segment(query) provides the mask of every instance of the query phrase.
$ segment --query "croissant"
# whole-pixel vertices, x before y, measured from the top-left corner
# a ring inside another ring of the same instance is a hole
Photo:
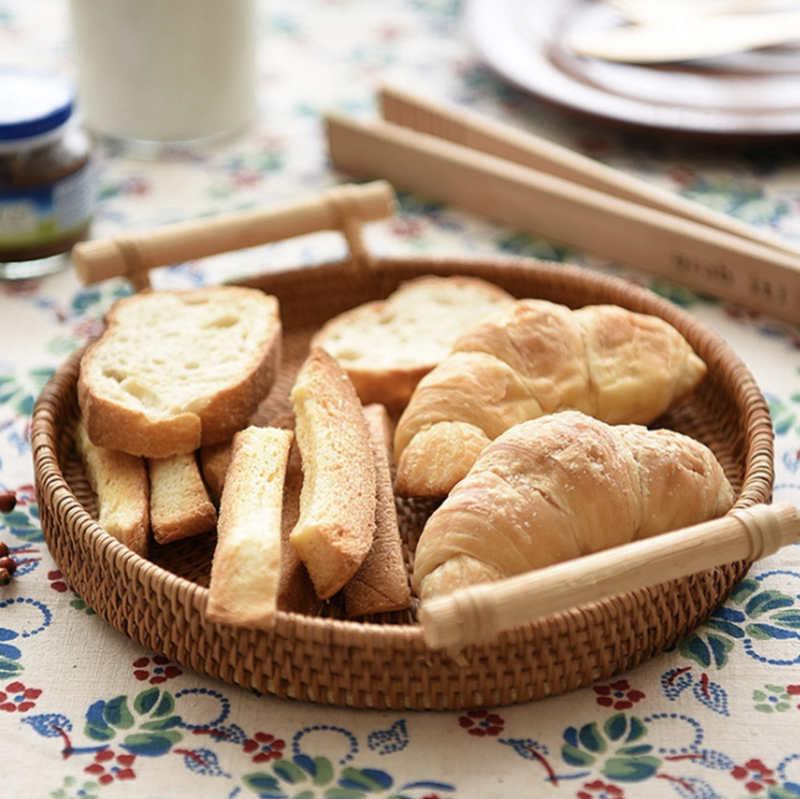
[[[457,340],[449,356],[420,381],[398,423],[395,438],[397,465],[397,492],[403,496],[445,496],[466,473],[486,446],[499,435],[516,424],[561,410],[578,410],[612,424],[624,423],[649,424],[700,384],[707,367],[676,328],[657,316],[636,313],[614,305],[591,305],[576,310],[544,300],[524,299],[474,326]]]
[[[721,516],[732,507],[735,493],[713,451],[697,440],[668,429],[651,430],[641,425],[609,425],[576,411],[566,411],[516,425],[487,446],[470,471],[429,518],[418,541],[414,559],[413,586],[422,599],[449,593],[460,587],[503,578]]]

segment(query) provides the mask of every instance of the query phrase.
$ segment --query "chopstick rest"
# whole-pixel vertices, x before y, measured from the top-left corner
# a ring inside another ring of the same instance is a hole
[[[419,614],[424,639],[430,648],[455,650],[490,640],[500,633],[543,617],[634,590],[644,589],[732,562],[743,561],[754,562],[774,553],[784,546],[800,542],[800,512],[789,502],[772,505],[762,504],[732,511],[720,518],[513,577],[464,589],[422,603]]]
[[[793,323],[800,323],[800,254],[776,248],[758,237],[747,238],[674,213],[640,204],[532,167],[383,120],[357,120],[335,112],[326,116],[329,155],[335,167],[360,177],[382,177],[401,189],[416,192],[541,236],[680,283],[696,290],[764,312]]]

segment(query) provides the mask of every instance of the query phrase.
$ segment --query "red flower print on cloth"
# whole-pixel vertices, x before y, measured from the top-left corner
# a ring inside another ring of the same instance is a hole
[[[607,784],[598,779],[594,781],[583,785],[583,789],[578,791],[576,795],[577,799],[620,799],[625,796],[623,790],[614,784]]]
[[[504,720],[498,714],[483,710],[475,710],[470,712],[465,716],[459,717],[459,724],[462,728],[466,729],[469,734],[481,737],[486,736],[497,736],[504,730]]]
[[[136,756],[131,754],[116,754],[110,749],[103,749],[96,753],[93,763],[83,770],[97,778],[99,783],[107,785],[116,780],[124,780],[136,778],[132,767]]]
[[[40,689],[28,688],[21,682],[16,681],[7,685],[4,690],[0,690],[0,710],[8,712],[26,712],[35,706],[35,701],[42,693]]]
[[[138,681],[147,681],[152,685],[160,684],[170,679],[181,675],[182,671],[176,666],[172,665],[168,659],[162,656],[156,656],[152,657],[142,657],[133,662],[134,669],[134,675]]]
[[[262,763],[283,758],[286,744],[284,740],[275,738],[273,735],[261,732],[257,732],[253,739],[248,739],[244,746],[244,751],[249,754],[254,752],[252,760],[257,763]]]
[[[60,593],[64,593],[71,590],[61,571],[57,570],[48,571],[47,578],[50,582],[50,587],[54,590]]]
[[[595,686],[593,689],[597,695],[597,704],[606,707],[611,707],[618,711],[629,709],[636,703],[645,697],[644,693],[638,690],[631,688],[627,680],[619,680],[607,685]]]
[[[742,766],[736,766],[731,773],[734,778],[745,782],[745,788],[752,794],[757,794],[767,787],[777,785],[777,781],[774,778],[774,771],[766,767],[764,763],[758,759],[751,759]]]

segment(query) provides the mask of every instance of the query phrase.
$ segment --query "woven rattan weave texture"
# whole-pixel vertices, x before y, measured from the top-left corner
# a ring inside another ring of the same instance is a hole
[[[132,553],[103,531],[93,519],[94,499],[73,448],[72,437],[77,416],[76,385],[80,353],[76,353],[59,369],[40,396],[33,414],[32,440],[41,523],[49,549],[70,584],[108,623],[144,646],[198,672],[265,693],[325,704],[392,709],[456,709],[523,702],[567,692],[632,668],[675,644],[723,603],[751,564],[735,563],[651,589],[635,591],[538,621],[457,653],[428,650],[412,612],[359,622],[341,620],[334,601],[323,619],[279,612],[276,630],[268,633],[213,624],[205,619],[206,587],[214,543],[213,536],[160,548],[151,562]],[[573,306],[608,302],[663,317],[681,331],[709,366],[707,378],[695,394],[658,422],[696,437],[712,448],[738,492],[737,508],[771,500],[773,477],[773,432],[767,404],[751,374],[725,342],[676,306],[628,282],[574,267],[506,257],[477,258],[373,258],[365,265],[348,261],[266,275],[246,282],[279,297],[285,333],[284,370],[275,391],[278,407],[305,353],[310,334],[327,318],[365,301],[387,296],[401,281],[423,274],[471,274],[489,279],[519,297],[540,297]],[[410,552],[427,510],[424,503],[402,505],[401,519]]]

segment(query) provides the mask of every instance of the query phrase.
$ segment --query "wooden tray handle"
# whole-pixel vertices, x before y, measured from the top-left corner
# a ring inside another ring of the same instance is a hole
[[[479,585],[421,603],[419,616],[424,638],[429,647],[456,649],[491,639],[499,633],[548,615],[630,591],[646,588],[740,560],[753,562],[774,553],[787,544],[800,542],[800,512],[789,502],[773,505],[759,505],[733,511],[721,518],[492,583]]]
[[[361,237],[361,223],[382,219],[393,215],[396,207],[394,190],[387,181],[379,180],[362,185],[347,184],[330,189],[298,202],[274,207],[235,212],[168,225],[150,231],[79,243],[73,248],[72,255],[78,277],[86,285],[117,276],[126,276],[138,290],[149,285],[149,269],[268,243],[324,230],[340,230],[346,238],[352,259],[364,259],[367,255]]]

